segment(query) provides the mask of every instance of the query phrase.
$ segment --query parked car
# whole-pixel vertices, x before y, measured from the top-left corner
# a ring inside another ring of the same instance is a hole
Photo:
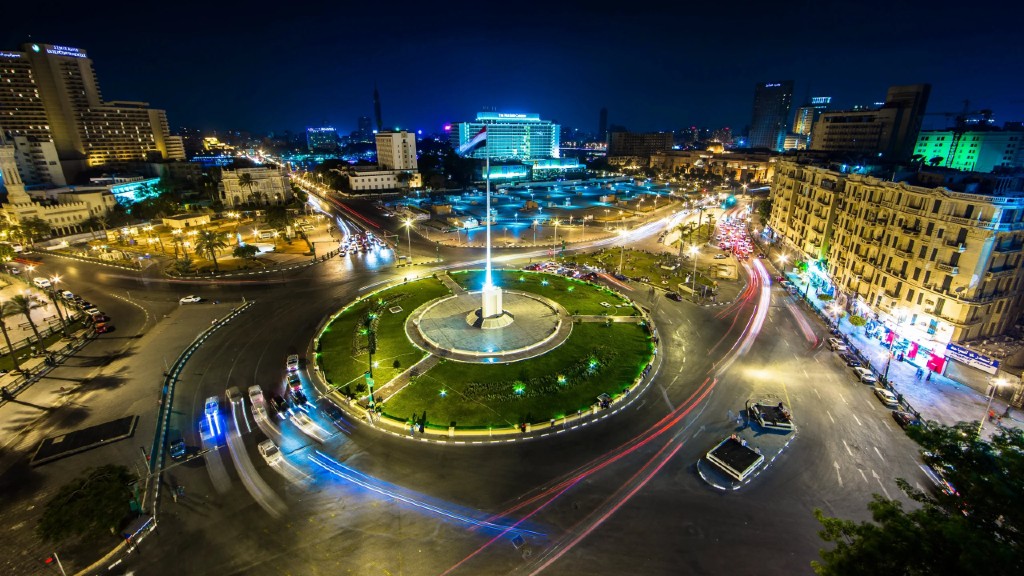
[[[877,379],[871,370],[867,368],[858,366],[853,368],[854,373],[862,383],[873,384],[877,382]]]
[[[179,299],[179,304],[193,303],[197,303],[201,301],[201,297],[193,295],[189,295]]]
[[[827,342],[830,349],[834,351],[841,352],[847,352],[847,346],[841,339],[833,337],[834,338],[829,338]]]
[[[683,298],[679,293],[675,292],[667,292],[666,297],[672,300],[679,302],[683,301]]]
[[[839,358],[845,362],[849,367],[854,368],[860,367],[861,363],[851,352],[847,351],[839,354]]]
[[[898,410],[893,410],[892,415],[897,424],[902,428],[906,428],[913,425],[919,425],[920,423],[916,416],[909,412]]]
[[[890,391],[884,388],[876,387],[873,390],[876,396],[886,407],[894,407],[898,406],[898,401],[896,396]]]
[[[269,465],[273,466],[280,462],[283,457],[277,445],[272,440],[268,439],[259,443],[258,450],[261,455],[267,463]]]
[[[186,446],[184,440],[179,437],[171,442],[170,441],[169,448],[169,453],[173,460],[178,460],[186,455]]]

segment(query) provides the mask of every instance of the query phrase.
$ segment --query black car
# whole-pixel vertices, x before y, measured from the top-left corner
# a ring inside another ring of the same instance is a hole
[[[308,399],[301,390],[291,389],[290,395],[293,401],[297,405],[301,405],[307,403]]]
[[[892,415],[897,424],[902,428],[906,428],[913,425],[918,425],[920,424],[919,420],[915,416],[915,415],[909,412],[898,410],[893,410]]]
[[[289,409],[288,403],[284,399],[281,395],[274,395],[271,400],[271,404],[277,412],[281,418],[284,418]]]
[[[842,359],[849,367],[854,368],[860,367],[862,365],[855,355],[849,352],[844,352],[839,355],[840,359]]]
[[[343,418],[343,412],[336,406],[332,403],[326,401],[322,403],[319,409],[319,413],[325,418],[336,424],[338,424]]]
[[[682,302],[683,298],[679,293],[675,292],[667,292],[666,297],[670,299],[678,302]]]

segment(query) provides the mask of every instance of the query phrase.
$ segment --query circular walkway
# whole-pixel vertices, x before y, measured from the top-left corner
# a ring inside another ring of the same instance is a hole
[[[482,363],[507,363],[531,358],[545,353],[562,344],[572,331],[572,318],[562,306],[551,300],[533,294],[504,290],[503,295],[503,309],[515,319],[511,324],[499,329],[484,330],[467,323],[466,316],[481,306],[480,292],[468,292],[442,298],[426,303],[411,314],[406,324],[406,335],[418,346],[436,356],[463,362]]]

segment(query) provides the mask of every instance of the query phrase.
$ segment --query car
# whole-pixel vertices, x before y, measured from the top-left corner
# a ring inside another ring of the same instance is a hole
[[[183,439],[179,437],[173,441],[169,444],[169,453],[172,459],[176,460],[181,458],[185,456],[186,452],[186,446]]]
[[[892,415],[897,424],[904,429],[910,426],[919,425],[920,423],[916,416],[912,413],[899,410],[892,410]]]
[[[100,312],[88,316],[88,320],[95,323],[106,322],[110,320],[110,317]]]
[[[66,290],[60,292],[60,296],[66,301],[70,301],[74,300],[75,295],[71,292]]]
[[[862,383],[869,384],[874,384],[877,382],[877,378],[869,368],[858,366],[853,368],[854,373]]]
[[[297,406],[302,405],[307,403],[308,399],[300,389],[291,389],[290,395],[293,401]]]
[[[922,471],[933,485],[936,491],[949,496],[957,496],[958,492],[952,483],[946,479],[946,475],[944,471],[947,467],[935,459],[934,455],[927,451],[923,453],[926,463],[919,465]]]
[[[194,303],[201,302],[201,297],[193,295],[189,295],[179,299],[179,304]]]
[[[7,268],[8,272],[12,274],[17,275],[21,272],[19,268],[15,266],[8,266]]]
[[[683,297],[677,292],[672,291],[674,292],[670,292],[666,293],[666,297],[670,299],[678,302],[682,302],[683,301]]]
[[[101,314],[101,312],[98,308],[92,307],[90,307],[83,310],[87,315],[93,316],[99,314]]]
[[[892,407],[898,406],[898,400],[895,394],[885,388],[875,387],[873,390],[875,395],[885,406]]]
[[[110,332],[114,330],[114,325],[104,322],[100,322],[95,325],[94,330],[95,334],[101,334]]]
[[[250,403],[254,406],[265,406],[265,400],[262,389],[258,385],[254,385],[248,388],[248,394],[250,399]]]
[[[201,419],[199,422],[199,430],[201,439],[204,443],[212,441],[216,438],[215,437],[212,431],[209,421],[205,419]]]
[[[714,256],[714,259],[724,259],[728,258],[728,255],[726,254],[719,253]]]
[[[286,362],[286,367],[289,372],[296,371],[299,369],[300,360],[298,354],[292,354],[287,357]]]
[[[204,413],[208,418],[212,418],[217,416],[219,412],[219,398],[215,396],[207,397],[204,407]]]
[[[226,389],[226,396],[229,402],[233,404],[233,403],[242,401],[242,395],[239,389],[234,386],[232,386]]]
[[[860,367],[861,363],[852,353],[848,351],[839,354],[839,358],[846,363],[849,367],[853,368]]]
[[[35,286],[41,289],[47,289],[51,287],[51,282],[47,279],[43,277],[35,277],[32,281]]]
[[[278,415],[281,419],[285,419],[287,414],[289,410],[289,407],[287,403],[281,395],[274,395],[271,400],[271,404],[274,408]]]
[[[268,439],[259,443],[258,450],[261,455],[267,463],[269,465],[273,466],[280,462],[283,457],[277,445],[272,440]]]
[[[293,391],[301,391],[301,387],[302,385],[301,380],[297,373],[289,372],[286,378],[286,383],[289,389]]]
[[[831,350],[839,352],[847,352],[847,346],[841,339],[833,337],[828,339],[828,345]]]

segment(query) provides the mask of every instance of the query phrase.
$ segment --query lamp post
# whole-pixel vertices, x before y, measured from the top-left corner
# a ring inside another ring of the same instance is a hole
[[[553,254],[556,252],[558,239],[557,234],[558,227],[560,222],[557,218],[553,219],[554,233],[552,250]]]
[[[48,294],[56,309],[58,317],[60,321],[62,329],[62,334],[66,337],[68,336],[67,327],[67,323],[64,316],[61,312],[56,291],[56,287],[60,280],[60,276],[54,276],[50,278],[50,287],[48,291]]]
[[[538,220],[534,219],[532,223],[533,231],[533,245],[536,246],[536,236],[538,224]]]
[[[404,223],[407,231],[407,235],[408,249],[409,252],[408,257],[408,263],[411,265],[413,262],[413,258],[411,248],[411,227],[413,223],[411,219],[407,219]]]
[[[620,237],[621,241],[620,252],[620,259],[618,269],[618,274],[621,275],[622,273],[624,255],[625,241],[626,231],[621,229],[618,233]]]
[[[694,265],[691,290],[695,296],[695,286],[697,266],[697,261],[696,257],[700,250],[695,245],[690,247],[689,252],[694,261]]]
[[[988,417],[997,387],[998,388],[1007,383],[1001,379],[997,379],[990,384],[990,390],[988,396],[988,401],[984,412],[978,427],[978,435],[980,438],[985,422]]]

